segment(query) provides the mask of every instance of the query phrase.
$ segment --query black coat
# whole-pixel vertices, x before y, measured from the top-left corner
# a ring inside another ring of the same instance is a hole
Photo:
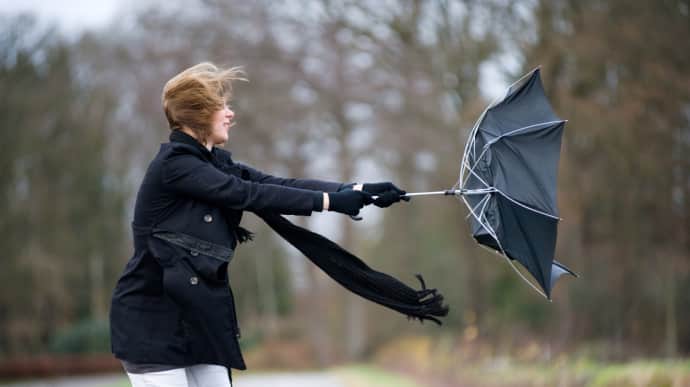
[[[111,343],[112,351],[117,358],[133,363],[152,363],[185,366],[204,363],[239,369],[246,369],[238,344],[239,330],[227,270],[237,244],[237,230],[243,211],[268,211],[284,214],[310,215],[313,210],[322,210],[322,192],[336,192],[344,186],[338,183],[301,179],[285,179],[264,174],[248,166],[233,162],[229,152],[215,148],[210,152],[191,137],[180,131],[172,131],[169,143],[162,144],[159,152],[150,164],[137,196],[133,223],[134,252],[115,288],[110,309]]]

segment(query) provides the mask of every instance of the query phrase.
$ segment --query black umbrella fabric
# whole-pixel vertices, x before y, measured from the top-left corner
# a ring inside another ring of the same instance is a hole
[[[491,104],[484,112],[471,131],[463,156],[459,181],[454,190],[450,191],[462,199],[470,211],[472,234],[479,243],[496,251],[511,261],[516,260],[527,269],[537,282],[547,298],[551,299],[551,291],[556,280],[564,274],[575,274],[554,259],[559,217],[556,194],[557,176],[562,134],[565,122],[554,113],[543,89],[538,67],[509,87],[504,97]]]

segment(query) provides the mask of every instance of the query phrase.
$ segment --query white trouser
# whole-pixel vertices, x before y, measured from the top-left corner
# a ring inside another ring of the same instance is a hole
[[[227,367],[216,365],[201,364],[183,368],[178,368],[164,371],[135,374],[127,373],[133,387],[231,387],[231,383],[229,377]]]

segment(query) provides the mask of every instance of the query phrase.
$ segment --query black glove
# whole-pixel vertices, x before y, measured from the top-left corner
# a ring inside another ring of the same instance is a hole
[[[410,197],[403,196],[407,193],[390,182],[381,182],[377,183],[367,183],[363,184],[362,189],[364,191],[378,196],[376,200],[372,203],[381,208],[386,208],[401,200],[409,201]]]
[[[328,193],[329,199],[329,206],[328,210],[350,215],[354,216],[359,214],[359,210],[366,205],[370,204],[374,201],[370,193],[362,191],[346,190],[342,191],[333,193]]]
[[[371,193],[375,195],[383,193],[392,190],[397,192],[402,195],[406,192],[400,189],[391,182],[379,182],[377,183],[364,183],[362,189],[364,191]]]

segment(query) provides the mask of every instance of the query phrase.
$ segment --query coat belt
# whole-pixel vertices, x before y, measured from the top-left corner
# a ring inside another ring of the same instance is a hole
[[[148,249],[148,238],[152,236],[160,239],[172,244],[190,251],[194,255],[199,253],[228,263],[234,257],[234,250],[228,247],[220,245],[197,238],[183,233],[146,227],[139,226],[132,223],[132,227],[134,239],[135,250]]]

